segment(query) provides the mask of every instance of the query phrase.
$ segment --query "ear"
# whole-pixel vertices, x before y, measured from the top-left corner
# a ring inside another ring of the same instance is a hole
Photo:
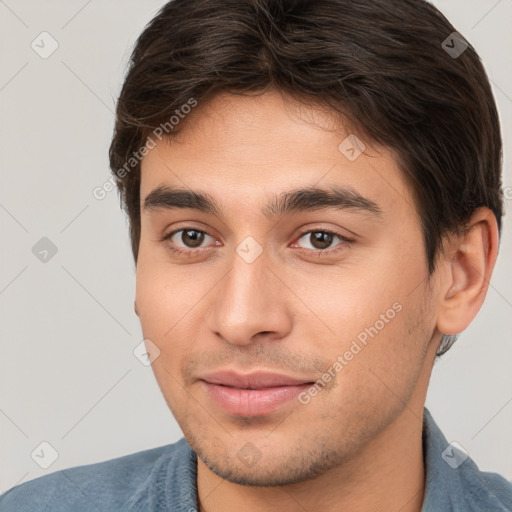
[[[442,257],[444,271],[441,280],[440,298],[438,309],[437,327],[441,333],[449,335],[457,334],[465,330],[478,313],[485,298],[498,253],[499,235],[496,218],[490,209],[482,207],[474,211],[466,230],[462,235],[450,237],[447,242],[447,246]]]
[[[139,316],[139,314],[136,301],[135,299],[134,304],[134,310],[136,315]]]

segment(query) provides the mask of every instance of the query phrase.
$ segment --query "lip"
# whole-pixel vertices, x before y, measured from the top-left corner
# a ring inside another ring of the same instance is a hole
[[[260,371],[246,374],[242,374],[229,370],[208,373],[202,376],[201,380],[214,384],[222,385],[242,389],[256,389],[298,385],[311,383],[312,381],[292,377],[282,374]]]
[[[313,381],[293,377],[281,374],[266,372],[255,372],[248,374],[241,374],[231,371],[220,371],[204,375],[199,379],[209,397],[228,414],[249,417],[261,416],[271,414],[284,406],[313,384]]]

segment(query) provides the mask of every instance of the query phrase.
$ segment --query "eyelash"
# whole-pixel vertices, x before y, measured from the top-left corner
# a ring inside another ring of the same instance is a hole
[[[332,235],[339,238],[342,243],[339,244],[333,248],[322,250],[315,250],[299,248],[308,253],[317,256],[322,256],[327,253],[330,254],[346,248],[345,244],[355,241],[346,237],[337,232],[325,229],[310,229],[299,234],[297,240],[299,240],[305,235],[309,233],[322,233]],[[167,244],[167,248],[175,254],[179,256],[191,256],[207,248],[189,249],[185,249],[177,248]],[[171,232],[161,237],[159,241],[163,243],[168,241],[177,233],[188,230],[193,231],[211,236],[205,231],[189,227],[185,227]]]

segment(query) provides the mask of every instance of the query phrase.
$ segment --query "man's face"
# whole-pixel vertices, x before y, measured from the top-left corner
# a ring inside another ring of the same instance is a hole
[[[232,482],[260,485],[284,484],[308,479],[353,458],[403,413],[421,414],[432,358],[425,356],[436,333],[435,279],[427,283],[427,264],[419,221],[411,194],[390,153],[369,145],[361,156],[333,117],[271,92],[255,97],[220,95],[207,104],[198,106],[175,139],[158,143],[143,160],[141,183],[141,235],[137,269],[136,302],[144,336],[161,350],[152,367],[164,396],[192,448],[210,469]],[[313,208],[315,197],[301,203],[300,196],[275,208],[283,194],[312,187],[326,191],[334,187],[346,193],[339,202],[327,206],[318,194],[322,207]],[[202,193],[215,203],[217,210],[176,207],[176,199],[162,193],[163,188]]]

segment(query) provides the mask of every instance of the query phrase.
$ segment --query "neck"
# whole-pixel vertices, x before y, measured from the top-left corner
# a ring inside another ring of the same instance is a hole
[[[223,480],[198,460],[198,495],[201,512],[213,512],[239,509],[248,512],[263,511],[267,512],[280,511],[301,512],[305,510],[340,511],[364,510],[368,512],[387,510],[399,510],[403,512],[420,512],[424,497],[425,479],[422,442],[423,405],[413,408],[405,407],[397,418],[355,456],[344,464],[314,479],[292,485],[276,487],[245,487]]]

